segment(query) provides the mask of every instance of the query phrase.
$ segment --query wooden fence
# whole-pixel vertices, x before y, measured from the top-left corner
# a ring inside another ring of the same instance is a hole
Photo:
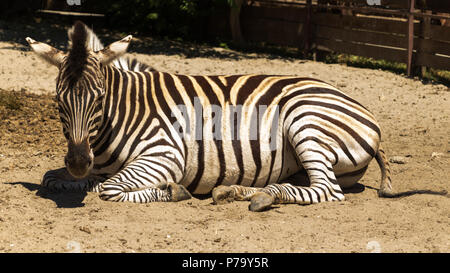
[[[319,50],[330,51],[380,59],[407,64],[407,75],[413,75],[417,67],[427,67],[445,70],[450,70],[450,0],[248,0],[235,0],[235,3],[244,3],[238,15],[241,35],[245,41],[264,42],[279,45],[296,47],[305,52],[313,52]],[[68,5],[80,2],[76,0],[64,1],[42,0],[29,0],[35,2],[39,2],[43,12],[50,14],[47,9],[58,10],[58,15],[68,11],[71,16],[83,17],[83,20],[103,20],[100,14],[89,14],[85,12],[93,12],[90,6],[91,1],[82,1],[84,5]],[[213,14],[206,25],[211,36],[225,36],[230,37],[230,12],[223,10],[221,14]],[[84,13],[77,14],[80,10]]]
[[[450,7],[450,1],[434,0],[327,0],[257,1],[248,1],[241,9],[241,28],[244,38],[248,41],[255,41],[297,47],[305,51],[324,50],[398,62],[406,63],[408,76],[413,74],[415,67],[427,67],[445,70],[450,70],[450,25]]]

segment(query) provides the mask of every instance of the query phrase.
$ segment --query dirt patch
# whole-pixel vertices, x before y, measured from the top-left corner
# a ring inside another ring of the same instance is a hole
[[[211,199],[193,199],[177,203],[136,204],[104,202],[94,193],[55,193],[40,187],[41,178],[46,171],[62,167],[66,144],[62,133],[53,92],[57,70],[43,62],[24,46],[24,41],[19,43],[6,39],[0,47],[0,252],[66,252],[71,251],[94,252],[368,252],[376,250],[383,252],[450,252],[450,199],[444,196],[418,195],[392,200],[378,198],[376,190],[379,186],[380,172],[375,162],[371,163],[367,173],[356,187],[346,193],[347,201],[306,206],[282,205],[263,213],[248,212],[248,202],[238,202],[217,206],[211,204]],[[427,84],[385,71],[356,68],[335,64],[331,65],[268,55],[242,53],[209,47],[193,48],[188,46],[177,52],[148,51],[151,55],[132,53],[139,59],[163,71],[191,74],[226,74],[259,73],[297,75],[319,78],[337,86],[368,107],[378,119],[382,128],[383,146],[394,162],[392,166],[394,190],[401,191],[416,189],[449,190],[450,158],[450,92],[446,86],[431,83]],[[23,37],[33,36],[33,29],[28,32],[24,30]],[[189,55],[190,51],[215,53]]]

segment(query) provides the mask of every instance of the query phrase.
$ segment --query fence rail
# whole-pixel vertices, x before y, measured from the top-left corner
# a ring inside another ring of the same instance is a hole
[[[313,52],[319,50],[323,50],[356,55],[397,62],[406,63],[408,76],[416,71],[415,67],[428,67],[437,69],[450,70],[450,0],[266,0],[244,0],[235,2],[244,3],[240,10],[240,28],[237,37],[242,37],[247,41],[264,42],[279,45],[296,47],[306,52]],[[230,24],[229,17],[231,13],[226,12],[212,15],[209,23],[205,24],[212,36],[236,34]],[[89,1],[85,2],[81,6],[69,5],[67,1],[55,1],[33,0],[41,3],[41,8],[59,10],[73,14],[77,12],[92,12]],[[89,20],[100,20],[100,17],[90,17]]]
[[[241,26],[244,38],[249,41],[257,41],[289,46],[295,46],[307,51],[316,50],[323,50],[406,63],[408,75],[412,75],[415,67],[420,66],[446,70],[450,70],[450,1],[426,0],[326,0],[281,1],[256,0],[248,1],[241,11]]]

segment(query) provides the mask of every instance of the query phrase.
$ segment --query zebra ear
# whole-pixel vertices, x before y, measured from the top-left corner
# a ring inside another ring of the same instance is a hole
[[[47,44],[40,42],[38,42],[33,39],[27,36],[26,40],[29,44],[35,53],[36,53],[41,57],[48,62],[53,65],[58,66],[63,62],[64,58],[67,54]]]
[[[128,36],[119,41],[117,41],[113,43],[101,50],[94,53],[95,54],[96,54],[102,64],[107,64],[114,60],[115,59],[126,53],[126,51],[132,39],[132,35],[128,35]]]

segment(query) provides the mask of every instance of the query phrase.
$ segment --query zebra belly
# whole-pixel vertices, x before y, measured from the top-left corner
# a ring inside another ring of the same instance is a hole
[[[223,164],[218,157],[214,158],[210,158],[204,162],[205,167],[197,186],[193,192],[195,194],[207,194],[211,192],[214,187],[221,185],[239,185],[251,187],[263,187],[271,184],[288,182],[292,184],[306,186],[310,184],[307,175],[298,159],[292,146],[288,143],[284,149],[283,156],[283,160],[275,161],[272,166],[272,157],[261,157],[261,167],[257,169],[256,164],[249,164],[254,160],[250,157],[242,170],[236,159],[226,161],[225,169],[223,169]],[[364,174],[371,159],[367,158],[368,159],[355,166],[346,162],[341,162],[333,167],[339,185],[345,188],[353,186]],[[186,175],[181,183],[187,187],[192,183],[195,178],[197,164],[187,164],[186,169]],[[234,156],[233,151],[228,151],[229,155]],[[336,149],[337,154],[342,152]],[[196,163],[194,160],[190,162]]]
[[[268,145],[261,145],[261,143],[256,141],[246,141],[247,145],[242,142],[224,141],[219,142],[210,140],[212,141],[202,141],[203,156],[199,156],[199,148],[197,144],[192,143],[188,146],[192,148],[188,155],[186,163],[185,175],[181,183],[195,194],[206,194],[211,192],[214,187],[221,185],[239,185],[251,187],[263,187],[273,183],[277,183],[298,172],[302,169],[301,165],[296,158],[294,149],[285,141],[280,141],[279,145],[288,144],[282,149],[280,148],[272,150]],[[203,163],[199,164],[198,160],[203,160]],[[255,148],[256,144],[260,148]],[[192,184],[197,185],[192,188]],[[254,152],[258,149],[258,153]]]

